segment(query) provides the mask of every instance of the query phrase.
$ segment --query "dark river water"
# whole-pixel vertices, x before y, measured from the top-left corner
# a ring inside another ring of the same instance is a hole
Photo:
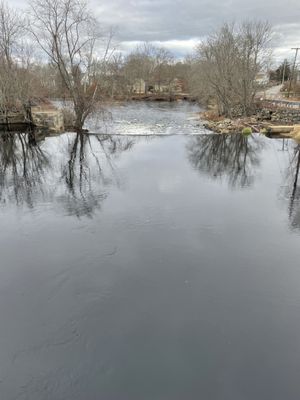
[[[300,148],[295,142],[271,139],[256,135],[247,138],[239,135],[225,136],[209,134],[193,118],[196,107],[183,104],[174,106],[138,104],[118,107],[112,110],[111,130],[119,135],[81,135],[70,133],[55,137],[31,137],[25,134],[0,135],[0,400],[300,400],[300,191],[297,180]]]

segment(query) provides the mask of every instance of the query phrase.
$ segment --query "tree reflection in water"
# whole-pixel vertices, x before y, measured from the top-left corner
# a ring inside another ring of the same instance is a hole
[[[113,181],[116,185],[120,185],[117,171],[114,165],[114,159],[123,152],[129,150],[133,146],[134,142],[127,138],[115,137],[108,135],[87,135],[83,133],[77,133],[68,145],[68,160],[62,169],[62,177],[65,182],[67,190],[60,198],[69,213],[75,215],[80,216],[84,215],[91,216],[96,208],[100,208],[102,201],[108,196],[104,188]]]
[[[289,182],[287,187],[289,199],[289,217],[291,228],[293,229],[297,228],[298,230],[300,227],[300,193],[299,180],[300,158],[300,145],[298,144],[294,147],[292,156],[287,173],[288,178],[288,182]]]
[[[208,135],[200,135],[191,139],[187,145],[188,157],[193,167],[198,170],[208,175],[213,179],[221,179],[224,177],[228,179],[229,185],[233,188],[250,186],[253,182],[255,176],[254,169],[259,166],[260,162],[259,153],[263,146],[263,142],[257,137],[246,137],[242,135],[234,134],[225,135],[223,134],[210,134]]]
[[[38,142],[39,136],[32,132],[24,133],[1,132],[0,135],[0,199],[1,203],[5,203],[9,201],[15,200],[17,204],[25,203],[32,208],[34,199],[38,190],[43,195],[43,176],[46,169],[50,166],[49,159],[42,150]]]
[[[91,216],[95,210],[101,207],[101,203],[108,195],[104,188],[113,183],[119,185],[119,179],[117,171],[114,165],[114,161],[122,152],[130,149],[134,144],[131,139],[106,135],[92,136],[82,133],[66,134],[59,137],[49,138],[44,142],[39,141],[44,138],[38,132],[20,133],[8,133],[2,132],[0,136],[0,200],[2,204],[14,202],[18,205],[26,204],[32,208],[35,203],[43,201],[50,202],[56,201],[69,215],[84,216]]]

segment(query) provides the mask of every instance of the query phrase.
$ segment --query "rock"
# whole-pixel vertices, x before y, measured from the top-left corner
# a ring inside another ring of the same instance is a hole
[[[300,125],[295,125],[292,131],[291,132],[292,137],[297,140],[300,140]]]
[[[64,129],[64,122],[63,115],[61,110],[32,110],[32,117],[34,125],[38,127],[47,129],[56,132],[62,132]]]

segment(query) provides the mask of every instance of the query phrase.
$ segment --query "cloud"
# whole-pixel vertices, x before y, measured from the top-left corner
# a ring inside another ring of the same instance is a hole
[[[276,58],[281,60],[285,58],[290,59],[294,57],[294,51],[291,49],[300,46],[300,23],[290,23],[288,24],[281,24],[277,25],[275,31],[273,41],[274,50],[274,54]]]
[[[174,51],[176,55],[180,57],[191,50],[196,42],[221,26],[225,21],[258,20],[268,20],[273,26],[275,34],[273,43],[275,58],[292,56],[291,47],[300,46],[300,9],[299,0],[290,0],[274,3],[274,0],[214,0],[136,0],[90,0],[89,4],[95,16],[106,26],[113,26],[118,28],[118,40],[122,50],[127,51],[139,43],[145,41],[158,43]],[[26,6],[25,0],[9,0],[10,5]]]
[[[300,46],[300,8],[298,0],[290,0],[274,4],[274,0],[251,0],[219,0],[214,2],[207,0],[109,0],[101,2],[101,7],[97,7],[97,2],[94,3],[95,11],[100,19],[106,24],[112,24],[118,27],[118,33],[123,49],[132,49],[133,45],[144,41],[148,41],[159,44],[173,51],[177,56],[181,57],[192,50],[198,41],[221,26],[225,21],[258,20],[268,20],[273,26],[274,33],[273,46],[275,60],[292,57],[291,47]]]
[[[192,38],[185,40],[175,40],[177,39],[172,40],[160,41],[151,41],[152,44],[159,47],[163,47],[169,50],[178,58],[184,58],[188,54],[192,53],[192,52],[199,41],[199,38]],[[120,50],[126,54],[135,49],[135,48],[143,43],[142,41],[125,41],[120,43]]]

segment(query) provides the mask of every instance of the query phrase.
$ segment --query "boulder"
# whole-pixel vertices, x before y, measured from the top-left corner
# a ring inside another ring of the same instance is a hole
[[[32,110],[32,116],[33,122],[36,127],[41,128],[47,129],[54,132],[62,132],[64,129],[64,121],[63,114],[61,110]]]
[[[292,130],[291,134],[294,139],[298,141],[299,139],[300,141],[300,125],[295,125],[293,130]]]

